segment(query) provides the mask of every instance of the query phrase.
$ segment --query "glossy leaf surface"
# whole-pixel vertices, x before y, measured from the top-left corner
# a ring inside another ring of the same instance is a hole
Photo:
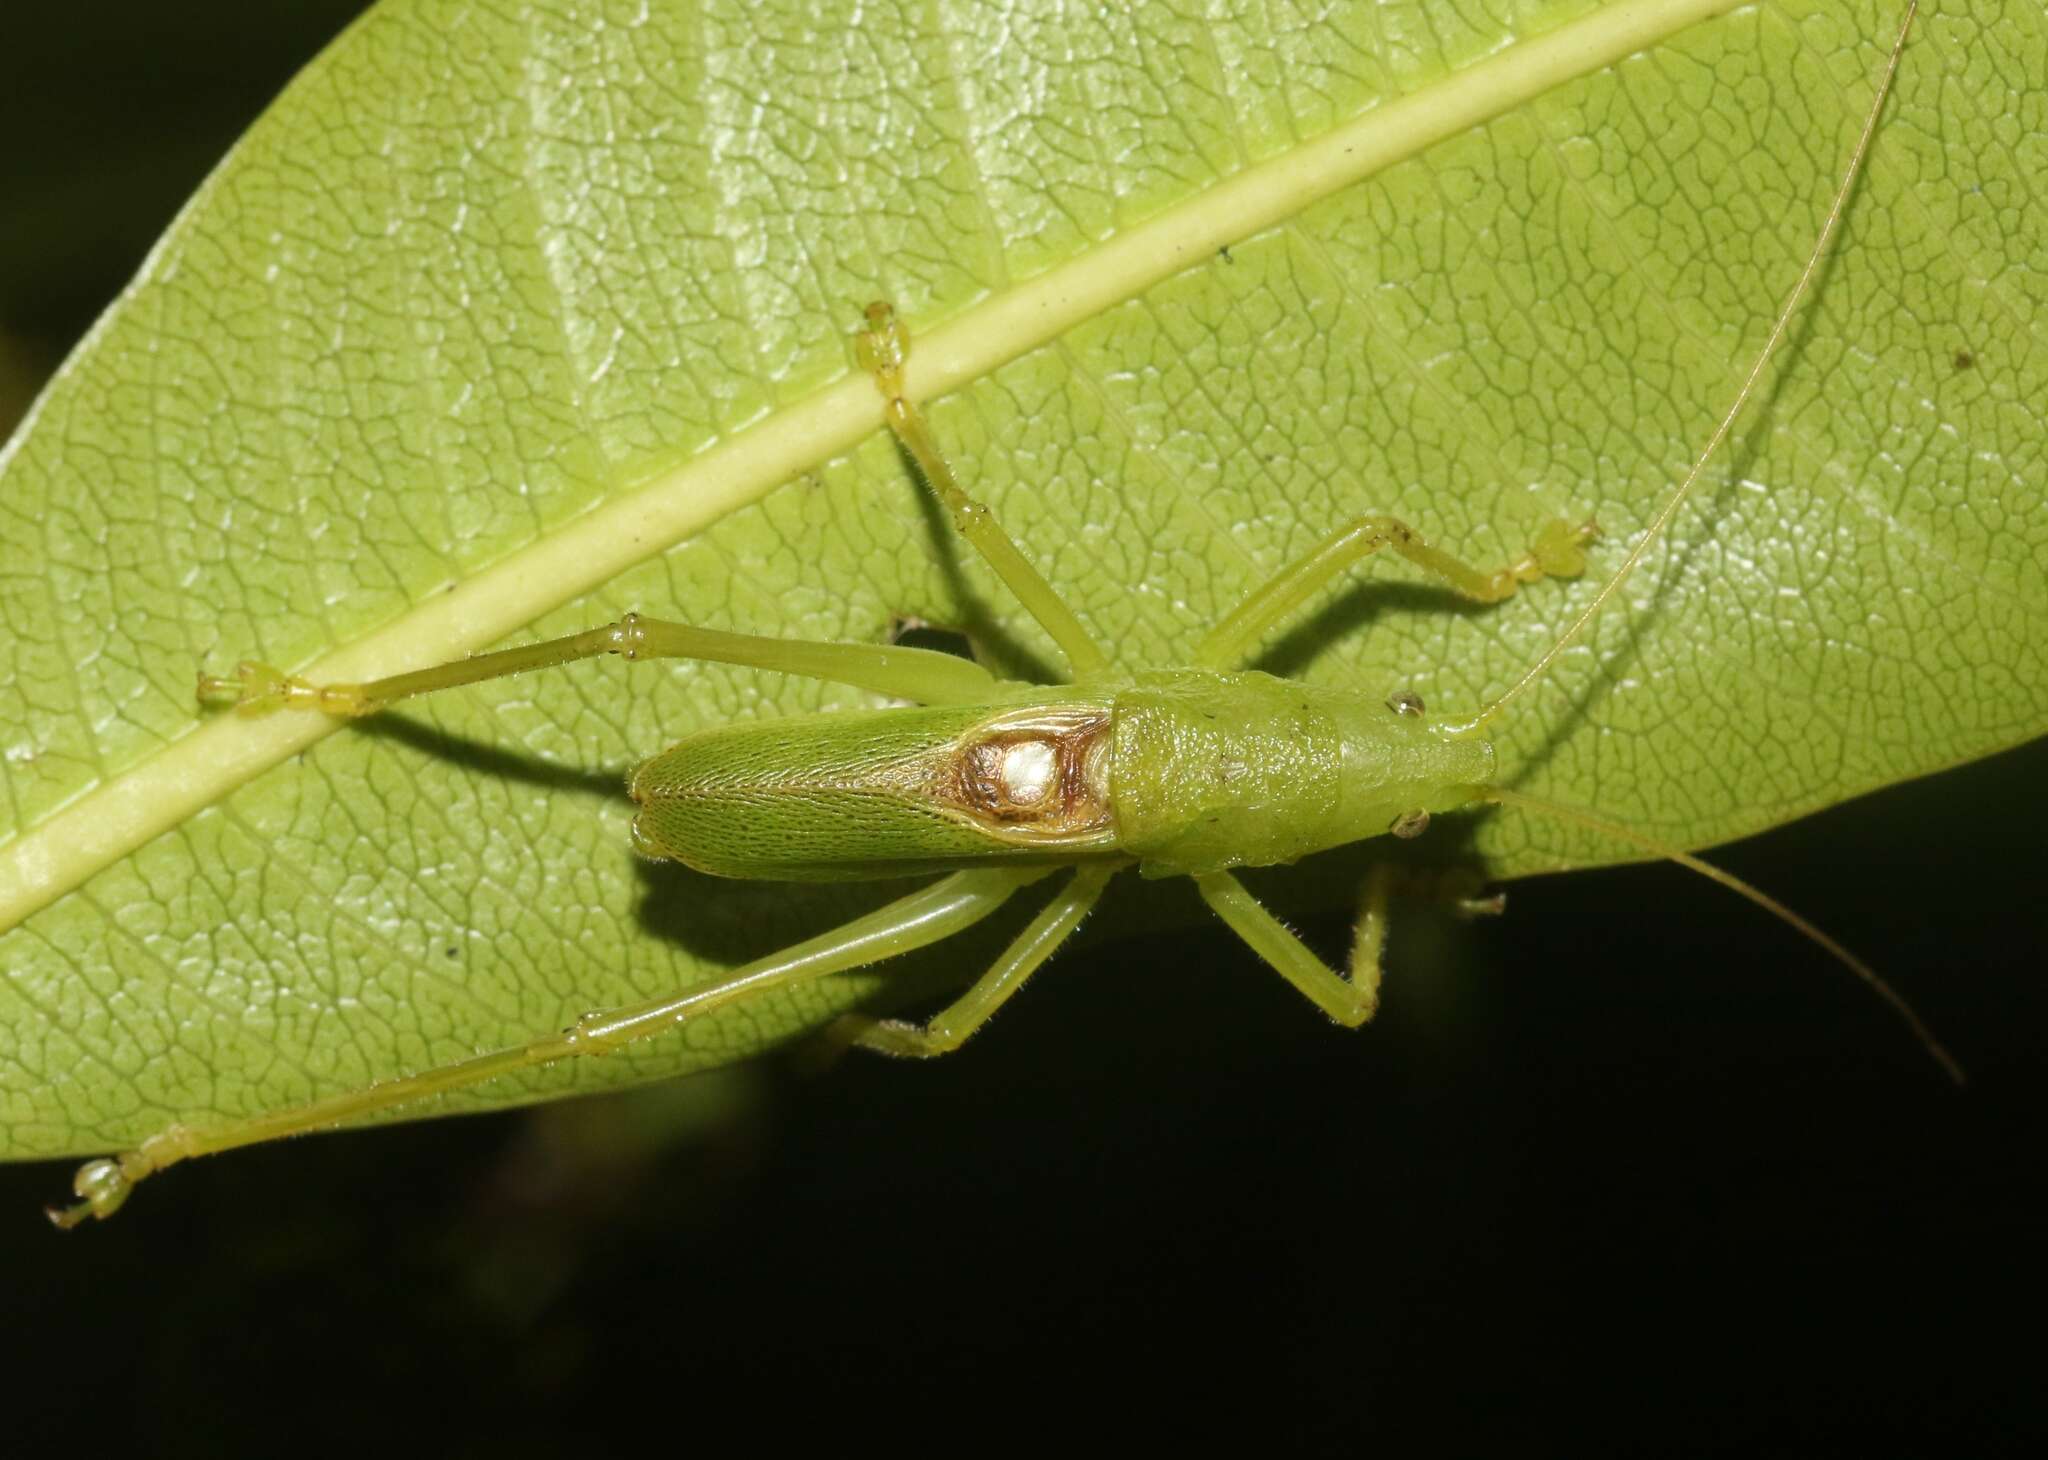
[[[1893,23],[1878,7],[1537,6],[1491,15],[1422,0],[1310,22],[984,9],[664,6],[535,5],[517,15],[393,0],[337,41],[226,160],[1,458],[0,1125],[16,1155],[98,1150],[176,1118],[261,1110],[558,1027],[580,1011],[678,987],[878,900],[875,892],[722,883],[633,860],[620,788],[633,763],[701,725],[860,703],[853,692],[724,669],[593,666],[425,701],[370,725],[198,715],[191,679],[247,654],[354,678],[642,611],[752,632],[879,640],[900,616],[963,625],[1009,673],[1056,670],[1052,650],[925,510],[845,352],[863,302],[890,296],[922,333],[917,382],[962,473],[1125,664],[1170,664],[1245,591],[1350,513],[1387,510],[1478,562],[1513,556],[1548,516],[1597,514],[1615,559],[1711,429],[1819,226]],[[1628,599],[1498,737],[1513,783],[1699,847],[2035,736],[2048,720],[2042,243],[2035,205],[2048,44],[2037,6],[1925,15],[1836,258],[1764,405]],[[1482,612],[1382,564],[1273,643],[1260,666],[1328,682],[1410,687],[1444,713],[1479,705],[1540,652],[1595,582],[1545,586]],[[849,978],[706,1022],[669,1046],[479,1091],[492,1104],[710,1065],[811,1027],[873,987]],[[1502,877],[1622,855],[1544,826],[1491,817],[1473,838]]]

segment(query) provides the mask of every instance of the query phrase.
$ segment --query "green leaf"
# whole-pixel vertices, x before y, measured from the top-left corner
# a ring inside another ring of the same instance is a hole
[[[1326,682],[1414,688],[1443,713],[1482,705],[1556,637],[1710,434],[1819,227],[1895,20],[1886,6],[1537,5],[1508,23],[1433,0],[1342,11],[1335,21],[1197,20],[1164,6],[1057,12],[549,3],[517,11],[386,0],[309,67],[220,167],[0,457],[0,766],[0,1125],[13,1155],[99,1151],[162,1125],[261,1111],[557,1028],[582,1010],[670,991],[880,900],[878,891],[722,883],[632,858],[621,782],[636,760],[703,725],[860,703],[854,692],[721,668],[594,665],[439,697],[363,725],[198,714],[192,676],[248,655],[353,679],[642,611],[747,631],[876,641],[900,615],[966,626],[1008,672],[1053,671],[1056,656],[921,502],[845,349],[863,302],[893,297],[920,333],[914,381],[963,474],[1124,663],[1170,664],[1247,589],[1349,514],[1386,510],[1479,563],[1516,555],[1546,517],[1595,513],[1608,534],[1589,578],[1474,611],[1382,564],[1273,643],[1261,666]],[[2038,735],[2048,721],[2040,230],[2031,227],[2048,38],[2038,5],[1923,16],[1840,245],[1767,393],[1662,551],[1498,739],[1510,782],[1692,847],[1709,844]],[[610,1059],[498,1082],[444,1108],[510,1103],[713,1065],[814,1026],[876,983],[833,979]],[[1502,877],[1627,855],[1555,827],[1496,815],[1471,831]]]

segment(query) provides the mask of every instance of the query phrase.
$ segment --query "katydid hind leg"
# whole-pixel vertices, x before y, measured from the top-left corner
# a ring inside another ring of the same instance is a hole
[[[925,1058],[952,1052],[978,1031],[1083,922],[1121,864],[1083,866],[966,993],[921,1025],[912,1021],[855,1015],[844,1017],[831,1037],[834,1043],[848,1043],[895,1056]]]
[[[201,699],[226,699],[250,715],[278,709],[297,709],[348,717],[372,714],[402,699],[608,655],[628,659],[679,658],[738,664],[797,676],[850,684],[878,693],[926,704],[966,703],[986,698],[997,682],[983,667],[953,655],[910,647],[784,639],[724,632],[629,613],[618,621],[579,633],[483,654],[365,682],[314,684],[256,661],[243,661],[231,677],[201,676],[198,689]]]
[[[655,1001],[586,1013],[564,1030],[407,1076],[381,1081],[285,1109],[210,1125],[170,1124],[118,1156],[88,1162],[79,1169],[74,1185],[77,1204],[48,1210],[51,1220],[62,1229],[114,1215],[140,1181],[180,1161],[325,1128],[476,1085],[515,1072],[605,1053],[673,1030],[722,1007],[801,982],[876,963],[944,939],[995,912],[1016,890],[1049,874],[1052,868],[961,871],[830,931],[743,966],[722,977]]]

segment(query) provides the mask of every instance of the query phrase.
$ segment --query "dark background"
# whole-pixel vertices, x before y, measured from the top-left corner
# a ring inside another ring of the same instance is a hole
[[[1969,1065],[1972,1087],[1953,1091],[1885,1009],[1783,928],[1676,868],[1646,867],[1516,884],[1507,918],[1465,928],[1419,913],[1399,925],[1381,1019],[1360,1035],[1334,1030],[1217,929],[1099,946],[1061,959],[967,1052],[926,1067],[855,1058],[820,1076],[775,1059],[712,1084],[506,1116],[311,1139],[180,1168],[112,1224],[59,1238],[38,1213],[67,1187],[70,1163],[0,1168],[0,1360],[10,1452],[112,1445],[209,1454],[396,1444],[528,1454],[657,1430],[678,1448],[860,1435],[888,1444],[964,1445],[1133,1430],[1156,1443],[1253,1423],[1268,1441],[1467,1449],[1557,1436],[1599,1450],[1985,1449],[2039,1427],[2040,1037],[2048,1011],[2036,921],[2048,752],[2041,745],[1843,807],[1719,856],[1873,959]],[[246,4],[10,8],[0,33],[0,424],[106,304],[204,170],[356,6]],[[1333,957],[1345,936],[1334,919],[1305,931]]]

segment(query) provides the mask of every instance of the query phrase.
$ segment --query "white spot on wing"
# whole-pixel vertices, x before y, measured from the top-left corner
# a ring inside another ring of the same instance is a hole
[[[1043,799],[1051,786],[1057,767],[1056,755],[1052,747],[1043,741],[1026,741],[1009,746],[1003,752],[999,773],[1005,793],[1012,802],[1019,805],[1034,805]]]

